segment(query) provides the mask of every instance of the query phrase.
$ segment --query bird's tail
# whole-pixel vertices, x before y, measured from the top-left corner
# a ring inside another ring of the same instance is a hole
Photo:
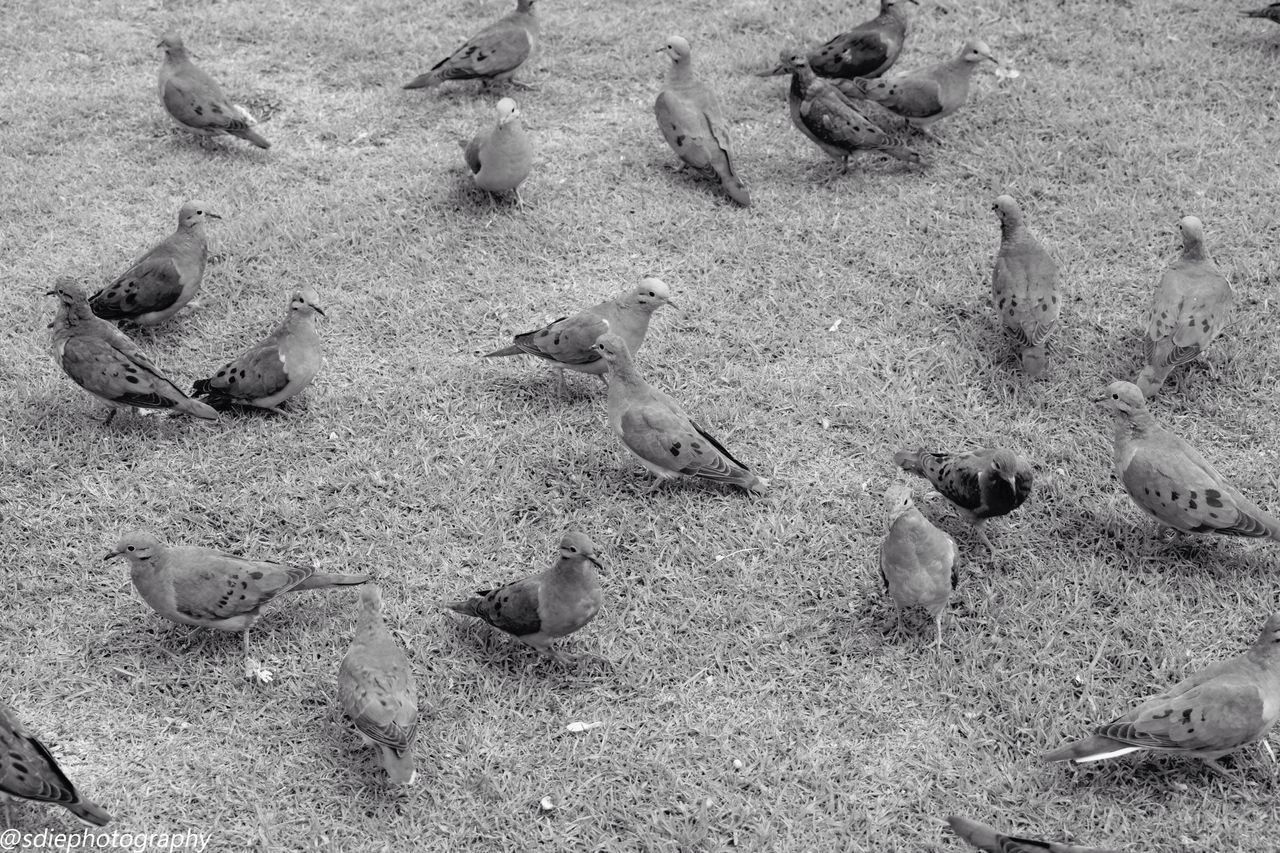
[[[789,73],[784,65],[778,64],[769,70],[755,73],[755,76],[765,78],[776,76],[782,76]]]
[[[513,344],[508,346],[483,355],[483,358],[512,356],[525,353],[519,346]]]
[[[725,163],[717,165],[713,163],[713,167],[720,181],[722,187],[732,200],[743,207],[749,207],[751,203],[749,192],[746,186],[733,170],[732,166],[726,158]]]
[[[229,131],[234,135],[250,142],[261,149],[270,149],[271,143],[251,128],[246,128]]]
[[[922,461],[922,457],[928,452],[924,450],[908,450],[904,449],[895,453],[893,460],[895,464],[905,471],[915,474],[924,475],[925,471]]]
[[[408,90],[413,89],[430,88],[439,84],[442,80],[433,72],[429,72],[422,74],[402,86],[402,88]]]
[[[219,412],[209,405],[198,400],[192,399],[183,395],[180,399],[175,402],[174,408],[179,411],[192,416],[208,420],[217,420],[219,416]]]
[[[1256,10],[1241,10],[1240,14],[1242,17],[1255,18],[1265,18],[1269,17],[1268,13],[1269,9],[1264,7]]]
[[[1099,735],[1094,735],[1082,740],[1070,743],[1041,755],[1042,760],[1051,762],[1066,761],[1084,762],[1112,758],[1139,750],[1139,748]]]
[[[296,586],[294,590],[320,589],[338,586],[349,586],[363,584],[373,579],[369,575],[352,575],[318,572],[311,575]]]
[[[106,826],[113,818],[98,805],[90,801],[82,799],[74,803],[66,804],[69,811],[78,819],[87,825],[94,826]]]
[[[444,606],[448,609],[464,615],[480,618],[484,618],[482,613],[479,608],[483,600],[479,595],[471,598],[448,603]]]
[[[234,406],[235,400],[223,390],[212,387],[210,379],[202,379],[196,381],[193,385],[191,396],[203,402],[217,411],[226,411]]]
[[[895,142],[878,149],[883,153],[905,162],[924,167],[926,163],[920,154],[900,143]]]
[[[1047,352],[1045,346],[1034,346],[1023,350],[1021,354],[1021,361],[1023,372],[1034,379],[1042,375],[1047,366]]]
[[[952,815],[946,819],[954,833],[974,847],[983,850],[1000,850],[1004,836],[996,832],[993,828],[957,815]]]

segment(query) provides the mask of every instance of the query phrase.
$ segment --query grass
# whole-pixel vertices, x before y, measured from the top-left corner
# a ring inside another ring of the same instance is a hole
[[[968,34],[981,34],[1022,76],[979,75],[968,108],[940,125],[926,173],[871,156],[834,181],[823,154],[789,125],[781,81],[752,78],[787,45],[826,36],[870,13],[833,3],[543,3],[545,51],[527,74],[541,89],[517,94],[538,154],[523,209],[491,204],[470,187],[456,143],[490,120],[493,100],[465,86],[428,94],[398,89],[507,2],[258,5],[232,0],[156,10],[118,3],[16,5],[4,16],[0,241],[10,284],[0,292],[1,499],[0,613],[9,625],[2,694],[124,831],[210,831],[217,850],[960,850],[936,819],[954,811],[1022,833],[1139,849],[1273,851],[1279,816],[1277,765],[1256,745],[1233,755],[1234,783],[1178,757],[1130,757],[1084,771],[1040,764],[1035,756],[1248,642],[1277,600],[1275,547],[1204,538],[1162,546],[1111,476],[1110,427],[1086,399],[1104,381],[1137,373],[1141,319],[1160,271],[1176,253],[1176,219],[1194,212],[1241,303],[1226,336],[1159,401],[1154,411],[1264,505],[1278,510],[1274,162],[1277,32],[1203,3],[991,1],[914,7],[903,69],[951,55]],[[313,286],[327,311],[325,368],[287,418],[116,418],[72,385],[47,356],[48,286],[59,273],[102,283],[171,227],[177,207],[198,196],[218,212],[201,304],[139,339],[180,382],[206,374],[274,325],[292,288]],[[337,709],[334,678],[354,625],[354,593],[304,593],[273,606],[255,631],[255,649],[280,679],[265,689],[241,682],[236,637],[177,629],[147,610],[119,566],[98,560],[122,531],[141,526],[174,541],[377,574],[422,686],[418,786],[394,793]],[[534,363],[475,358],[519,332],[629,286],[646,273],[666,279],[678,304],[657,314],[641,368],[777,487],[768,501],[689,483],[646,495],[649,478],[608,433],[598,382],[571,376],[572,400],[557,399],[552,375]],[[898,639],[874,567],[894,449],[1002,441],[1034,461],[1038,481],[1030,503],[989,530],[1004,556],[988,566],[942,500],[917,497],[925,513],[957,536],[967,559],[937,656],[923,614]],[[550,564],[559,534],[576,527],[593,536],[607,566],[605,612],[566,646],[584,662],[564,670],[437,608],[456,594]],[[1009,190],[1061,263],[1068,297],[1047,380],[1030,384],[1018,372],[989,312],[987,279],[999,232],[989,202]],[[669,31],[689,37],[697,66],[724,100],[755,207],[735,210],[711,183],[675,174],[650,112],[666,60],[652,53]],[[265,114],[269,153],[233,141],[208,152],[172,128],[154,93],[158,33],[173,26],[226,89]],[[17,805],[18,828],[74,827],[59,809]],[[605,724],[580,736],[564,730],[575,719]]]

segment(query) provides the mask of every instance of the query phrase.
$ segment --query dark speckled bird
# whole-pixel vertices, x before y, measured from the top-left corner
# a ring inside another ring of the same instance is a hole
[[[891,68],[902,50],[908,28],[907,16],[897,0],[881,0],[879,15],[837,35],[807,55],[808,61],[817,75],[830,78],[877,78]],[[783,63],[759,76],[778,76],[789,73]],[[918,5],[918,0],[910,0],[913,4]]]
[[[0,703],[0,793],[35,802],[51,803],[63,806],[86,825],[105,826],[113,819],[102,808],[82,797],[72,782],[67,778],[52,755],[41,742],[26,732],[12,709]]]
[[[963,817],[953,815],[946,819],[955,833],[974,847],[987,853],[1060,853],[1120,853],[1112,848],[1094,848],[1056,842],[1048,842],[1031,839],[1003,835],[991,827]]]

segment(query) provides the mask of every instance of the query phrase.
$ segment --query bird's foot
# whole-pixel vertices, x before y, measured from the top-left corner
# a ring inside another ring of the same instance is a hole
[[[244,670],[246,679],[261,684],[270,684],[274,679],[274,673],[263,666],[261,662],[251,657],[247,657],[244,662]]]
[[[511,86],[526,91],[540,91],[540,86],[539,85],[511,78],[506,82]]]

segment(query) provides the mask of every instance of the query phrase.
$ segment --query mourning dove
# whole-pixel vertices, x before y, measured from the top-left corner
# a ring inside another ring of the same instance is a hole
[[[966,42],[955,58],[921,70],[875,79],[856,78],[848,81],[837,81],[838,88],[849,97],[869,100],[904,118],[913,126],[921,129],[956,112],[967,100],[972,75],[983,60],[999,62],[985,42],[974,39]]]
[[[910,488],[904,485],[893,485],[887,491],[885,497],[888,525],[887,534],[880,547],[880,571],[887,591],[895,603],[900,629],[902,608],[913,606],[923,607],[933,619],[936,629],[935,648],[940,648],[943,612],[957,582],[957,548],[951,537],[931,524],[914,505]]]
[[[529,176],[532,166],[532,149],[521,122],[519,109],[515,101],[509,98],[504,98],[497,103],[497,122],[493,127],[480,130],[464,148],[464,157],[473,174],[475,185],[491,193],[513,191],[519,204],[523,204],[518,187]]]
[[[1255,10],[1245,10],[1241,11],[1241,15],[1245,17],[1266,19],[1274,22],[1280,25],[1280,3],[1273,3],[1269,5]]]
[[[403,85],[405,89],[431,88],[447,80],[483,80],[487,86],[493,83],[509,81],[530,56],[536,47],[540,32],[540,23],[534,12],[534,0],[518,0],[516,9],[474,35],[452,54],[438,63],[430,71]]]
[[[784,52],[781,57],[783,64],[793,74],[788,95],[792,121],[796,127],[832,158],[842,164],[841,173],[847,172],[849,155],[861,151],[878,151],[909,163],[922,165],[920,156],[903,145],[901,141],[889,135],[859,112],[832,84],[816,76],[804,55],[799,53],[788,54]]]
[[[167,320],[192,301],[199,291],[208,254],[205,224],[209,219],[220,219],[204,202],[192,201],[183,205],[179,212],[177,230],[138,259],[111,284],[92,295],[88,300],[95,315],[107,320],[126,320],[142,326],[155,326]]]
[[[654,107],[656,119],[664,139],[685,164],[699,170],[709,169],[717,175],[723,188],[732,200],[744,207],[750,206],[749,191],[735,171],[733,163],[734,158],[727,125],[717,96],[703,81],[693,74],[690,45],[681,36],[671,36],[660,50],[670,57],[672,64],[667,73],[666,86],[658,96]]]
[[[670,288],[658,278],[645,278],[632,290],[573,315],[560,318],[539,329],[517,335],[512,345],[486,354],[485,358],[529,354],[548,361],[557,368],[560,394],[565,394],[564,369],[598,376],[607,383],[608,366],[594,345],[605,332],[612,331],[622,337],[631,352],[638,350],[646,336],[653,313],[670,301]]]
[[[946,819],[955,833],[975,848],[992,853],[1061,853],[1120,853],[1110,848],[1087,847],[1056,842],[1048,842],[1004,835],[998,832],[994,828],[960,816],[953,815]]]
[[[934,452],[926,450],[901,450],[894,455],[894,462],[905,471],[926,477],[943,496],[953,504],[973,527],[975,533],[994,556],[995,550],[982,528],[987,519],[1010,513],[1026,500],[1032,488],[1033,474],[1031,467],[1011,451],[1003,448],[983,448],[964,452]]]
[[[1001,239],[992,274],[992,300],[995,311],[1004,328],[1019,348],[1023,369],[1029,376],[1038,377],[1043,373],[1047,361],[1046,342],[1059,320],[1058,267],[1040,243],[1025,227],[1021,210],[1015,200],[1006,194],[996,197],[993,207],[1001,222]]]
[[[1280,540],[1280,520],[1263,511],[1234,487],[1194,448],[1184,440],[1158,425],[1146,407],[1144,396],[1138,386],[1118,380],[1110,384],[1102,395],[1093,400],[1111,409],[1115,420],[1114,453],[1117,476],[1136,505],[1163,526],[1186,532],[1219,534]]]
[[[766,494],[769,481],[756,475],[731,455],[724,446],[689,417],[673,398],[648,384],[637,370],[626,342],[619,334],[610,333],[602,336],[595,345],[609,367],[608,417],[611,428],[646,469],[657,476],[650,492],[666,480],[686,476],[735,485],[752,493]]]
[[[247,140],[259,148],[268,149],[272,144],[251,128],[258,122],[245,108],[230,101],[219,86],[209,75],[192,63],[181,38],[170,32],[156,46],[165,48],[165,57],[159,70],[158,81],[161,100],[169,114],[180,126],[202,138],[228,134]]]
[[[559,662],[565,662],[565,657],[552,647],[553,641],[577,631],[594,619],[601,609],[603,596],[597,571],[601,567],[590,538],[583,533],[567,532],[560,541],[558,559],[549,569],[491,590],[480,590],[471,598],[447,604],[450,610],[478,618]]]
[[[280,405],[298,394],[312,382],[321,367],[323,354],[320,339],[315,328],[315,314],[325,315],[313,290],[305,289],[294,293],[290,300],[284,321],[261,342],[219,370],[214,376],[196,381],[191,394],[219,410],[225,410],[233,405],[257,407],[281,413]]]
[[[378,747],[381,762],[392,784],[412,785],[416,778],[413,748],[419,720],[416,681],[405,653],[386,625],[382,613],[381,589],[374,583],[362,588],[356,632],[341,665],[338,677],[339,698],[344,713],[351,719],[364,740]]]
[[[53,353],[56,362],[74,382],[112,407],[106,422],[110,422],[118,409],[131,408],[169,409],[212,421],[218,417],[217,412],[202,402],[190,399],[147,358],[131,340],[110,323],[95,316],[82,290],[70,279],[62,278],[48,295],[56,295],[59,300],[56,316],[51,324]]]
[[[41,742],[26,732],[14,711],[0,702],[0,793],[35,802],[52,803],[66,807],[77,819],[89,826],[105,826],[112,820],[111,816],[95,803],[83,798],[72,782],[67,778],[50,752]]]
[[[879,15],[854,27],[849,31],[837,35],[820,47],[807,55],[808,63],[818,76],[831,78],[875,78],[885,73],[896,61],[902,49],[908,29],[908,22],[904,11],[897,0],[881,0]],[[777,76],[788,73],[785,64],[780,64],[762,76]],[[918,6],[918,0],[909,1]]]
[[[1230,285],[1204,249],[1203,225],[1196,217],[1186,216],[1179,223],[1183,246],[1181,258],[1164,273],[1154,296],[1147,327],[1146,364],[1135,382],[1148,399],[1156,397],[1173,367],[1192,361],[1222,333],[1233,306],[1233,295]]]
[[[129,563],[131,579],[144,600],[158,615],[178,624],[242,633],[245,674],[249,678],[270,682],[272,674],[250,655],[248,635],[263,606],[281,594],[297,591],[363,584],[370,576],[319,573],[312,566],[291,566],[275,562],[252,560],[197,546],[167,546],[149,533],[133,532],[124,536],[104,560],[124,556]]]
[[[1265,622],[1256,641],[1246,652],[1206,667],[1110,723],[1098,728],[1091,737],[1065,745],[1042,756],[1045,760],[1084,762],[1113,758],[1143,749],[1178,753],[1202,759],[1218,772],[1224,772],[1216,760],[1240,747],[1263,738],[1280,718],[1280,613],[1272,613]]]

